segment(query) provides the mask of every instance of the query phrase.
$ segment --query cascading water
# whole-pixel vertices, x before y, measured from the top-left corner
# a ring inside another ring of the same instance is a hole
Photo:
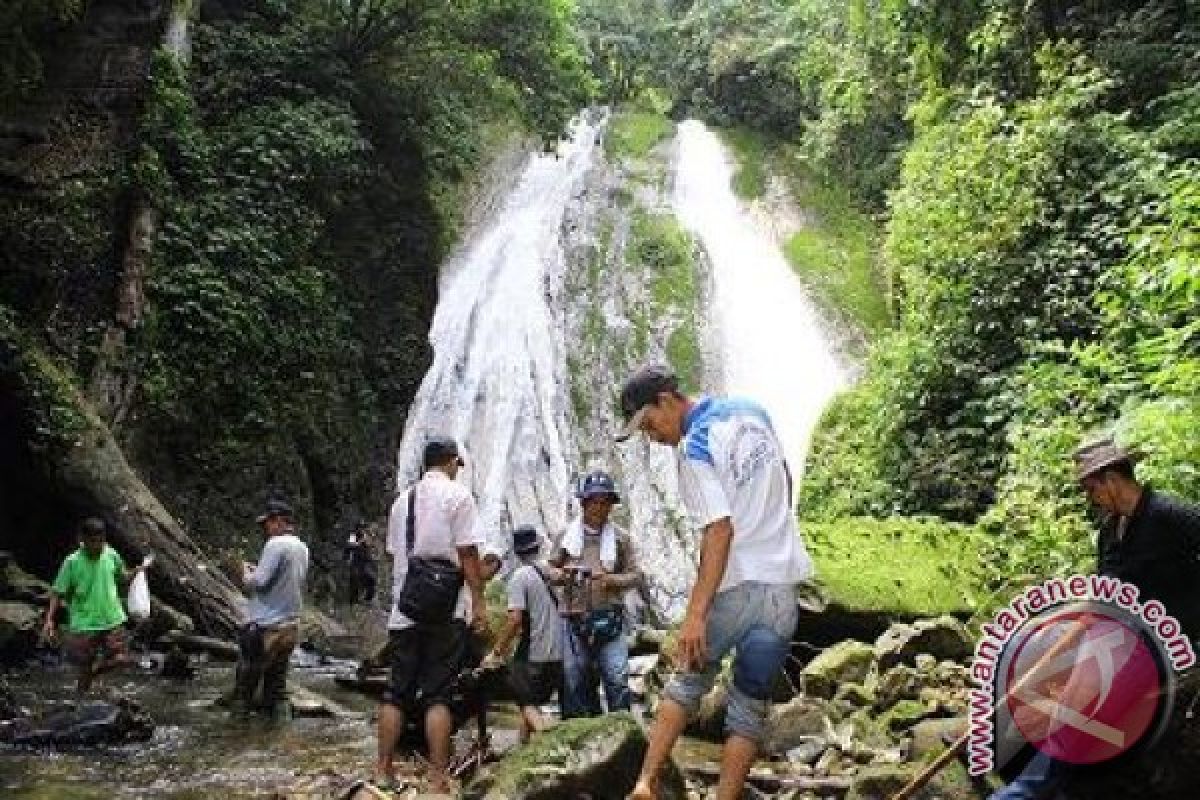
[[[575,121],[571,137],[554,154],[531,155],[517,184],[503,205],[443,270],[440,295],[429,335],[435,356],[411,407],[398,457],[398,479],[402,487],[417,477],[424,439],[435,431],[452,435],[465,447],[468,479],[479,504],[481,526],[497,545],[504,545],[503,530],[528,522],[553,535],[565,527],[570,474],[565,454],[567,431],[561,327],[549,302],[565,268],[560,236],[564,215],[593,159],[599,126],[585,115]]]
[[[811,300],[772,237],[756,223],[732,190],[732,169],[719,138],[698,121],[686,121],[679,126],[673,205],[681,222],[698,236],[709,256],[713,267],[714,295],[712,314],[724,377],[724,391],[753,398],[766,407],[783,442],[789,464],[797,478],[803,467],[809,439],[825,405],[846,383],[847,375],[835,356],[835,344],[822,325]]]
[[[620,262],[596,295],[567,290],[567,274],[589,269],[583,254],[594,248],[596,231],[626,213],[610,206],[614,175],[596,154],[605,122],[598,114],[584,114],[574,123],[571,137],[552,155],[531,156],[506,200],[443,268],[441,291],[430,334],[435,357],[411,406],[398,459],[400,486],[416,478],[424,438],[433,431],[451,434],[463,444],[468,466],[465,474],[479,504],[481,525],[495,546],[507,549],[507,531],[516,524],[533,523],[552,540],[564,529],[573,510],[572,477],[587,469],[604,466],[617,473],[624,501],[620,514],[632,531],[655,605],[672,617],[680,612],[693,578],[698,542],[680,512],[671,450],[636,439],[618,448],[610,438],[617,425],[610,397],[628,365],[593,356],[594,363],[579,363],[580,342],[568,343],[568,331],[589,313],[602,317],[606,337],[630,336],[629,316],[644,299],[616,288],[641,273]],[[698,122],[681,125],[672,170],[674,209],[708,252],[701,269],[713,271],[715,294],[702,338],[709,342],[705,374],[723,376],[705,389],[741,393],[759,399],[771,412],[795,470],[801,468],[808,438],[823,405],[846,380],[807,296],[777,247],[744,210],[730,188],[731,171],[719,141]],[[568,351],[587,375],[584,419],[569,397],[573,379],[567,366]]]

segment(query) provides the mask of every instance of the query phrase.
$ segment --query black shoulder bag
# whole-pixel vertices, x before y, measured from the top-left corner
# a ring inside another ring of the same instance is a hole
[[[407,524],[406,549],[408,564],[404,585],[395,601],[395,606],[397,610],[418,624],[445,624],[452,619],[460,590],[463,584],[463,574],[461,568],[451,559],[439,557],[413,557],[415,539],[415,499],[418,487],[414,484],[409,494],[407,509]]]

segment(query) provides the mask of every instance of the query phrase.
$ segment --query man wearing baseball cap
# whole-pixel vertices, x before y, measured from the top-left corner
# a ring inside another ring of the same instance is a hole
[[[291,505],[279,499],[270,499],[256,519],[267,540],[257,563],[243,564],[242,585],[250,595],[246,613],[246,622],[239,634],[240,657],[236,675],[236,701],[241,712],[252,710],[254,694],[261,682],[263,702],[277,722],[290,719],[290,707],[286,692],[286,678],[291,655],[299,639],[299,623],[309,562],[309,547],[296,535]]]
[[[602,684],[607,711],[627,710],[631,707],[625,595],[643,580],[629,535],[610,520],[611,511],[621,501],[613,477],[604,470],[592,470],[580,480],[576,493],[582,512],[567,526],[549,563],[555,570],[556,579],[564,583],[564,687],[562,704],[564,717],[595,716],[602,712],[598,684]]]
[[[455,480],[464,464],[456,441],[446,435],[429,436],[423,450],[423,474],[419,480],[396,498],[390,510],[386,547],[393,557],[393,605],[388,624],[392,658],[389,685],[382,698],[378,719],[376,781],[389,785],[394,779],[394,751],[408,717],[422,714],[429,751],[430,785],[434,792],[447,792],[451,783],[448,773],[454,719],[451,710],[452,683],[467,662],[470,647],[468,624],[480,637],[488,635],[487,614],[479,552],[485,540],[477,526],[477,507],[469,489]],[[446,620],[421,620],[405,615],[398,604],[419,558],[451,562],[461,573],[461,583]]]
[[[768,701],[773,680],[787,656],[797,620],[795,587],[812,576],[811,562],[800,537],[790,498],[790,480],[780,443],[765,409],[750,400],[712,397],[692,398],[682,393],[674,373],[666,366],[652,365],[636,370],[621,387],[620,404],[625,423],[618,440],[643,432],[652,442],[677,448],[680,493],[695,526],[702,531],[700,565],[679,633],[676,673],[664,688],[639,779],[630,797],[645,800],[655,798],[659,772],[689,718],[718,675],[723,656],[732,650],[734,658],[718,794],[719,800],[741,797],[746,775],[763,745]]]

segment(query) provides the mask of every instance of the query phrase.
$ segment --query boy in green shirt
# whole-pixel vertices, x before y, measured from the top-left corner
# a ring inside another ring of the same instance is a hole
[[[65,643],[68,658],[80,667],[77,690],[81,695],[88,690],[94,677],[129,662],[123,627],[126,617],[118,589],[118,583],[125,583],[145,567],[141,565],[131,574],[116,550],[107,545],[105,522],[94,517],[87,517],[80,526],[80,548],[65,558],[53,584],[50,602],[43,626],[43,638],[50,643],[56,640],[55,618],[58,608],[65,604],[68,609],[68,632]]]

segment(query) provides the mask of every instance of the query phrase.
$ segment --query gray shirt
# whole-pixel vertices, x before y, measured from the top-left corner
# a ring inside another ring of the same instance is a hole
[[[309,560],[308,546],[293,533],[286,533],[271,537],[266,543],[255,569],[247,573],[245,582],[250,595],[247,611],[247,620],[262,626],[274,626],[298,620],[302,608],[305,583]]]
[[[508,609],[528,612],[527,617],[529,644],[529,661],[534,662],[562,661],[562,620],[549,589],[533,564],[526,563],[516,569],[508,581]]]

